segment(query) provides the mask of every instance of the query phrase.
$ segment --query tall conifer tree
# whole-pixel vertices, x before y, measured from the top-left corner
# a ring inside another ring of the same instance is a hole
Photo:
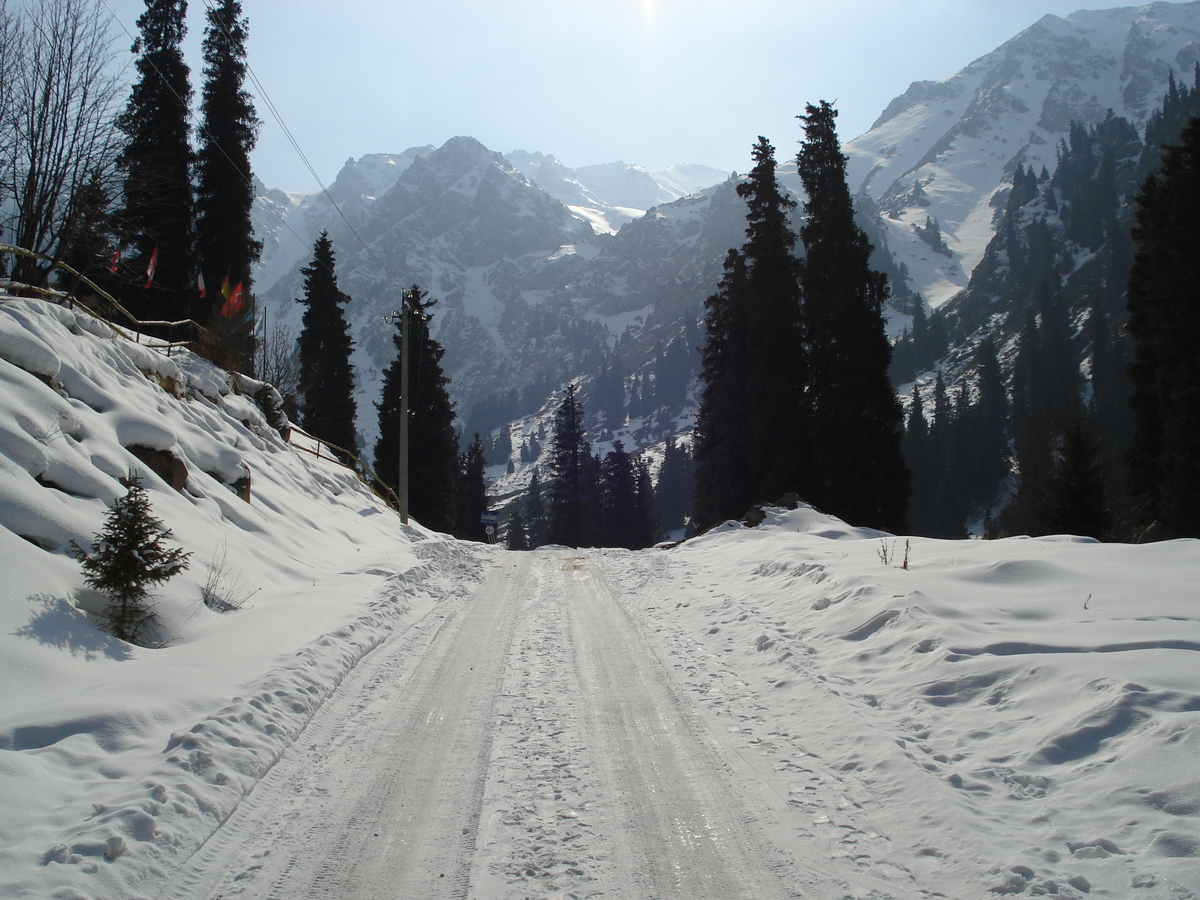
[[[457,521],[456,485],[458,466],[458,447],[454,429],[454,407],[448,392],[449,381],[441,367],[445,349],[430,334],[431,310],[436,302],[414,284],[405,293],[410,331],[409,342],[410,361],[403,360],[401,353],[402,336],[399,324],[393,338],[398,355],[384,372],[381,401],[377,404],[379,435],[375,448],[376,473],[386,483],[394,487],[398,478],[400,395],[402,365],[409,364],[409,465],[408,476],[409,508],[411,515],[425,526],[444,532],[454,531]]]
[[[724,275],[717,291],[705,301],[706,342],[701,352],[701,377],[703,384],[695,434],[694,523],[700,528],[706,528],[723,520],[740,516],[755,500],[755,491],[748,465],[751,422],[746,398],[749,388],[746,358],[748,354],[749,330],[746,311],[746,263],[740,252],[731,249],[726,258]]]
[[[810,412],[807,427],[812,439],[815,476],[808,496],[813,502],[853,523],[896,531],[904,529],[910,478],[902,456],[902,409],[887,377],[891,353],[884,329],[883,306],[888,294],[886,276],[869,268],[871,245],[854,220],[853,206],[846,178],[846,157],[842,154],[835,129],[836,110],[823,100],[818,106],[809,105],[803,117],[805,136],[796,163],[808,198],[805,207],[807,221],[800,231],[806,252],[800,270],[804,299],[804,318],[811,376],[808,380]]]
[[[1181,143],[1166,152],[1161,168],[1147,179],[1137,197],[1136,249],[1128,292],[1129,330],[1135,340],[1135,356],[1129,372],[1134,386],[1135,433],[1130,458],[1131,487],[1140,505],[1140,523],[1161,522],[1169,536],[1200,536],[1200,386],[1200,355],[1195,347],[1200,328],[1200,224],[1200,117],[1192,119],[1183,132]]]
[[[691,491],[694,480],[694,467],[688,448],[676,442],[673,436],[668,436],[655,490],[655,500],[661,528],[668,531],[683,528],[691,511]]]
[[[205,287],[212,288],[208,304],[200,309],[205,323],[211,320],[224,345],[223,361],[243,371],[250,371],[253,359],[254,310],[251,269],[261,253],[262,243],[254,239],[251,214],[254,197],[249,156],[255,145],[259,123],[249,93],[245,90],[247,23],[238,0],[221,0],[207,10],[208,25],[203,45],[205,79],[201,100],[202,123],[196,162],[196,249]],[[241,306],[233,296],[240,287]]]
[[[480,515],[488,509],[488,497],[485,474],[486,466],[482,439],[476,431],[473,441],[460,456],[457,483],[457,525],[455,535],[461,539],[485,542],[489,539]],[[525,527],[521,524],[522,533]]]
[[[1035,510],[1040,532],[1082,535],[1101,540],[1107,539],[1112,526],[1112,516],[1107,502],[1106,475],[1097,440],[1080,402],[1075,398],[1067,415],[1055,450],[1043,493],[1037,499]]]
[[[748,384],[741,402],[748,406],[754,428],[745,464],[751,469],[755,483],[753,500],[774,499],[789,491],[811,494],[811,448],[802,425],[808,413],[806,386],[812,381],[802,325],[799,265],[794,253],[796,237],[787,220],[796,205],[777,181],[774,147],[761,135],[752,152],[754,163],[746,181],[738,185],[738,193],[747,203],[747,240],[741,251],[747,263],[746,307],[750,339],[745,347]]]
[[[777,180],[774,147],[761,135],[753,149],[754,167],[736,191],[747,202],[747,240],[740,251],[731,251],[726,260],[724,277],[716,293],[705,302],[707,340],[701,356],[701,377],[704,383],[697,425],[695,517],[700,528],[743,514],[755,501],[774,498],[789,491],[810,491],[809,450],[801,426],[806,410],[807,357],[804,349],[797,261],[793,253],[796,238],[787,221],[795,202],[785,195]]]
[[[353,396],[355,378],[350,357],[354,346],[342,308],[351,298],[339,290],[335,270],[335,255],[327,232],[323,231],[315,242],[312,262],[301,270],[304,280],[304,297],[297,300],[306,307],[302,320],[303,328],[298,341],[302,383],[301,426],[311,434],[353,453],[358,451],[355,422],[356,406]]]
[[[193,156],[189,141],[189,109],[192,92],[181,46],[186,32],[187,0],[146,0],[146,10],[138,19],[139,36],[134,45],[138,75],[125,110],[116,122],[128,139],[117,161],[123,177],[123,202],[115,217],[119,238],[123,243],[119,296],[133,314],[142,319],[178,319],[198,316],[193,257],[193,198],[191,176]]]
[[[529,487],[526,493],[526,507],[524,521],[526,532],[527,545],[529,549],[535,549],[546,542],[547,529],[548,525],[541,480],[538,472],[535,468],[532,473]]]
[[[593,502],[597,487],[591,448],[586,436],[583,407],[576,395],[575,384],[570,384],[555,416],[550,460],[552,477],[548,510],[549,541],[573,547],[593,546],[596,536],[596,510]]]

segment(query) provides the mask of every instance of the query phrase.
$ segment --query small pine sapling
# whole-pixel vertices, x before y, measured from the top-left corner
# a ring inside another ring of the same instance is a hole
[[[168,548],[164,542],[173,536],[161,521],[152,516],[148,493],[142,485],[140,476],[131,471],[121,482],[128,492],[111,505],[102,530],[96,535],[89,552],[72,540],[72,553],[80,562],[88,586],[104,594],[109,601],[100,619],[118,639],[138,644],[154,626],[157,617],[148,603],[150,586],[164,582],[188,567],[190,554],[179,548]]]

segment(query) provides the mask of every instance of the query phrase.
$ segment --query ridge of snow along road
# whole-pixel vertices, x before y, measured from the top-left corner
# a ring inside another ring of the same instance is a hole
[[[0,728],[0,896],[134,897],[187,859],[272,764],[350,669],[394,629],[425,614],[451,589],[460,590],[478,577],[464,547],[418,527],[404,528],[348,468],[295,451],[271,428],[249,395],[257,382],[236,379],[186,351],[171,356],[122,337],[87,314],[40,301],[3,298],[0,302],[0,553],[5,592],[0,607],[0,668],[5,686]],[[138,648],[113,639],[92,624],[99,599],[83,589],[79,566],[68,552],[71,541],[89,544],[130,467],[142,471],[155,513],[194,556],[191,568],[161,588],[156,602],[164,648]],[[219,615],[201,601],[202,587],[214,576],[218,590],[248,599],[238,612]],[[148,449],[183,466],[187,479],[177,491],[141,461]],[[239,498],[233,485],[248,472],[252,475],[252,502]]]
[[[1200,541],[1182,540],[1146,545],[1106,545],[1075,537],[973,541],[906,539],[855,528],[803,506],[794,511],[769,510],[765,523],[751,530],[732,523],[672,550],[666,573],[649,583],[631,557],[609,554],[627,603],[672,659],[675,674],[708,709],[735,751],[745,755],[790,809],[787,828],[832,860],[846,858],[886,879],[901,896],[1031,893],[1062,896],[1193,897],[1200,894],[1200,782],[1195,764],[1200,748]]]
[[[1182,900],[1200,895],[1200,595],[1200,540],[1107,546],[1076,538],[941,541],[883,535],[803,507],[770,511],[757,529],[728,524],[670,550],[575,553],[625,623],[615,633],[645,660],[618,677],[649,683],[708,754],[714,796],[735,793],[750,812],[715,804],[769,837],[763,863],[789,875],[793,890],[812,898],[1031,895]],[[0,299],[0,673],[0,896],[67,900],[154,897],[193,859],[197,885],[206,884],[205,853],[220,859],[222,829],[315,720],[400,691],[356,695],[368,677],[389,678],[379,649],[392,636],[407,642],[460,619],[498,550],[472,547],[399,522],[347,469],[289,448],[231,376],[186,353],[173,357],[123,339],[82,314],[35,300]],[[615,759],[619,731],[590,747],[602,714],[586,688],[599,678],[578,650],[601,619],[576,596],[566,608],[588,626],[551,621],[564,597],[552,590],[525,598],[495,711],[488,771],[462,810],[479,828],[457,839],[456,885],[465,878],[480,900],[554,896],[610,878],[629,888],[667,884],[673,849],[664,837],[635,879],[623,879],[637,855],[610,823],[653,825],[663,790],[639,792],[634,774],[619,782],[622,807],[585,805],[625,761]],[[191,569],[162,588],[158,601],[164,647],[131,647],[98,631],[69,541],[89,542],[130,466],[142,469],[155,513],[194,556]],[[220,615],[200,602],[201,588],[213,572],[250,597],[240,610]],[[179,491],[145,468],[129,447],[170,455],[187,473]],[[296,857],[318,849],[285,843],[258,850]],[[247,467],[254,478],[249,504],[233,491]],[[547,842],[574,835],[592,855]],[[551,730],[524,727],[521,716],[550,720]],[[249,898],[254,877],[235,886]]]

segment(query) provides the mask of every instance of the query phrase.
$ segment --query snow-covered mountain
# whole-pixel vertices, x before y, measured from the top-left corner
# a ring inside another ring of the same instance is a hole
[[[617,162],[572,169],[565,166],[552,156],[537,152],[514,150],[504,154],[506,159],[533,183],[592,224],[599,232],[615,232],[622,225],[644,214],[647,209],[697,193],[726,179],[730,173],[702,165],[678,165],[658,170]]]
[[[496,429],[503,423],[474,415],[501,395],[538,390],[509,414],[532,414],[566,379],[593,378],[617,355],[625,378],[651,375],[661,349],[695,334],[704,298],[715,289],[725,251],[743,242],[744,207],[718,170],[689,165],[654,171],[621,163],[571,169],[546,153],[521,151],[500,155],[471,138],[455,138],[443,145],[351,160],[331,188],[353,233],[323,196],[265,191],[257,211],[266,243],[257,289],[274,319],[298,327],[299,267],[307,260],[315,233],[326,227],[334,238],[342,287],[355,299],[350,309],[357,347],[359,427],[367,446],[373,441],[380,374],[393,352],[384,318],[394,308],[400,287],[417,282],[438,300],[435,333],[447,349],[445,363],[462,423]],[[1017,164],[1053,170],[1071,120],[1095,124],[1111,109],[1138,125],[1161,99],[1170,73],[1189,74],[1200,54],[1200,1],[1048,16],[946,80],[916,83],[890,104],[870,131],[845,145],[860,221],[878,250],[872,262],[892,280],[891,331],[898,334],[917,295],[941,306],[966,286],[996,230]],[[636,448],[662,438],[687,410],[673,406],[625,437]],[[793,164],[780,157],[781,183],[799,193]]]
[[[911,286],[937,307],[965,288],[995,231],[1016,166],[1055,169],[1058,143],[1067,136],[1071,120],[1094,126],[1111,110],[1139,126],[1162,99],[1170,73],[1189,77],[1200,55],[1200,3],[1155,2],[1144,6],[1077,12],[1063,18],[1051,14],[952,76],[937,82],[916,82],[890,104],[868,132],[847,144],[851,190],[872,198],[882,215],[892,253],[909,271]],[[914,230],[927,224],[927,219],[938,222],[948,253],[938,253]]]
[[[639,343],[634,369],[648,362],[660,341],[667,343],[683,335],[685,319],[698,320],[700,304],[715,283],[725,251],[741,242],[745,210],[730,184],[720,183],[688,196],[685,192],[721,172],[696,166],[652,172],[623,164],[572,171],[544,154],[513,153],[526,172],[472,138],[458,137],[432,151],[363,158],[345,169],[336,182],[348,200],[341,219],[323,197],[292,198],[270,194],[259,202],[260,217],[274,216],[265,203],[270,199],[302,241],[277,226],[275,247],[260,266],[259,296],[273,320],[299,327],[300,268],[308,259],[307,243],[322,227],[331,231],[337,252],[339,285],[355,299],[348,309],[356,344],[360,430],[368,447],[375,431],[372,403],[378,398],[380,374],[395,352],[384,319],[396,306],[399,290],[416,282],[437,299],[435,333],[447,350],[444,362],[464,422],[482,399],[539,384],[554,388],[567,379],[596,374],[618,338]],[[661,202],[648,211],[621,204]],[[534,410],[545,398],[545,392],[531,403]],[[613,221],[626,223],[614,233]]]
[[[339,217],[335,204],[347,216],[356,215],[393,186],[400,175],[417,157],[433,151],[433,146],[413,147],[400,154],[370,154],[346,162],[328,192],[300,193],[288,192],[266,186],[255,179],[256,200],[252,213],[255,235],[263,244],[262,256],[255,274],[261,286],[272,284],[309,254],[317,235]]]

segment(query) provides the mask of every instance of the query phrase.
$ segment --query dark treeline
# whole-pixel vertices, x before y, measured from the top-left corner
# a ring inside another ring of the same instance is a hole
[[[605,546],[640,550],[657,542],[659,535],[654,486],[645,460],[627,452],[619,439],[603,457],[594,452],[586,434],[584,409],[574,384],[569,384],[555,414],[549,449],[550,478],[544,489],[535,469],[523,506],[510,516],[507,545],[512,549],[529,549],[548,543],[577,547]]]
[[[892,353],[884,333],[882,309],[887,296],[886,278],[868,264],[872,247],[854,218],[845,165],[834,127],[836,111],[825,102],[808,107],[797,165],[807,198],[800,235],[805,255],[794,253],[797,236],[789,227],[788,213],[795,204],[778,185],[773,147],[761,136],[753,150],[754,167],[738,188],[748,207],[746,244],[728,254],[719,290],[706,301],[706,340],[702,353],[702,394],[696,429],[694,525],[702,528],[744,514],[753,503],[792,493],[851,522],[897,531],[904,530],[910,478],[901,453],[902,411],[887,376]]]
[[[1196,128],[1200,91],[1177,84],[1172,76],[1161,108],[1150,116],[1143,133],[1113,113],[1091,128],[1075,122],[1059,147],[1055,172],[1016,167],[1003,219],[966,292],[932,316],[917,308],[911,327],[895,346],[891,375],[897,384],[918,378],[910,397],[904,451],[915,485],[909,518],[914,533],[959,538],[975,522],[987,533],[1072,533],[1119,540],[1198,533],[1195,503],[1188,500],[1197,469],[1192,444],[1197,429],[1195,351],[1187,342],[1196,316],[1195,230],[1200,207],[1193,203]]]

